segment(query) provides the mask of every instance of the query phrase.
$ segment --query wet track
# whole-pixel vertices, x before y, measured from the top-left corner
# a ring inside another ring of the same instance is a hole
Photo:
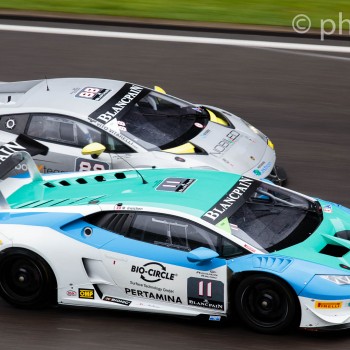
[[[278,163],[288,171],[290,188],[349,206],[350,140],[348,135],[350,130],[350,80],[350,55],[289,51],[192,44],[40,34],[32,34],[0,31],[0,81],[9,81],[61,77],[85,76],[111,78],[131,81],[147,86],[160,85],[170,94],[195,102],[216,105],[234,112],[244,118],[267,134],[276,145]],[[350,346],[350,331],[334,335],[316,335],[312,333],[297,333],[285,336],[268,336],[258,335],[237,326],[216,327],[179,319],[97,310],[64,309],[60,308],[41,311],[25,311],[14,309],[0,300],[0,319],[1,349],[97,349],[202,349],[280,349],[282,343],[285,349],[325,349]],[[239,36],[225,34],[187,34],[234,38]],[[102,28],[108,30],[140,31],[132,28]],[[345,42],[333,42],[334,45],[349,45]],[[12,24],[18,23],[1,20],[1,23]],[[317,40],[306,40],[310,43],[319,44]]]

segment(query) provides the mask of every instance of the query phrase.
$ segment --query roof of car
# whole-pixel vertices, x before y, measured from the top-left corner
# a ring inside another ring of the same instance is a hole
[[[58,78],[56,79],[49,79],[26,81],[4,83],[0,83],[0,114],[31,112],[47,112],[86,117],[102,105],[107,101],[127,83],[115,80],[91,78]],[[98,91],[99,89],[99,94],[94,98],[90,98],[84,92]]]
[[[196,216],[201,216],[226,194],[240,180],[242,176],[229,173],[202,170],[176,169],[145,169],[138,171],[133,170],[125,171],[111,171],[92,173],[85,175],[76,173],[52,176],[46,176],[43,181],[34,181],[23,186],[7,198],[9,204],[12,209],[42,209],[50,207],[75,206],[94,204],[112,204],[120,206],[142,206],[157,207],[183,211]]]

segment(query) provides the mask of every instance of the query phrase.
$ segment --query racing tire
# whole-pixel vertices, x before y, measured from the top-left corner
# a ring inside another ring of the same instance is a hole
[[[2,298],[10,304],[16,307],[29,309],[42,308],[57,302],[57,283],[53,272],[49,265],[38,255],[28,250],[15,248],[4,251],[0,255],[0,294]]]
[[[242,280],[235,291],[234,300],[235,309],[242,321],[252,329],[261,333],[271,334],[289,331],[296,327],[299,317],[299,307],[296,296],[289,286],[283,281],[275,277],[261,274],[255,274],[249,276]]]
[[[267,178],[269,180],[273,182],[275,184],[284,187],[287,185],[287,176],[286,172],[283,167],[276,165],[275,165],[272,170],[270,174]]]

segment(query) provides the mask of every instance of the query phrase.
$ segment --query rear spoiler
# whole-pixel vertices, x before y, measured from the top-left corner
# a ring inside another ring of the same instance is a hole
[[[26,163],[32,181],[39,181],[43,180],[41,175],[32,157],[39,154],[43,155],[47,154],[49,149],[44,145],[23,134],[20,134],[15,141],[11,141],[7,143],[0,146],[0,179],[2,180],[6,179],[11,171],[15,169],[15,167],[23,161]],[[5,198],[1,192],[1,183],[0,185],[0,207],[4,208],[8,208],[7,202]]]
[[[5,179],[10,172],[12,170],[20,163],[23,161],[27,162],[29,172],[33,180],[42,180],[41,175],[32,158],[31,157],[39,154],[46,155],[48,152],[48,147],[40,143],[25,135],[20,134],[15,141],[11,141],[1,146],[0,147],[0,179]]]

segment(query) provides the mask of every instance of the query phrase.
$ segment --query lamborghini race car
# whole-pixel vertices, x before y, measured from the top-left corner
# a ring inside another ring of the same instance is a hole
[[[1,144],[14,139],[14,135],[25,134],[46,144],[50,150],[46,156],[37,156],[35,159],[41,172],[48,173],[67,171],[81,171],[114,169],[130,167],[177,167],[213,169],[242,174],[259,179],[268,177],[273,181],[282,185],[286,180],[286,175],[283,169],[275,166],[276,157],[273,144],[265,135],[242,119],[228,112],[215,107],[196,105],[165,94],[159,87],[156,91],[141,86],[120,81],[99,79],[66,78],[6,83],[0,84],[0,140]]]
[[[342,329],[350,326],[350,210],[339,205],[309,197],[267,182],[229,173],[205,170],[179,169],[113,170],[81,173],[41,175],[20,141],[7,144],[0,148],[1,159],[0,170],[2,176],[9,171],[8,161],[15,159],[11,166],[25,159],[32,178],[8,178],[0,184],[1,194],[0,227],[0,295],[8,302],[18,307],[29,308],[41,307],[51,304],[104,308],[167,314],[204,318],[210,321],[220,321],[227,317],[238,318],[257,332],[276,333],[297,326],[308,329]]]

